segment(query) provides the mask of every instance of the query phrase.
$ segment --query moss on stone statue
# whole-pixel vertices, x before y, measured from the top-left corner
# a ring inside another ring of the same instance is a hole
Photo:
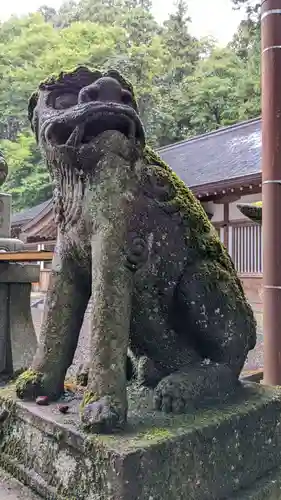
[[[43,374],[35,371],[31,369],[28,369],[20,375],[17,379],[15,384],[17,396],[22,399],[24,399],[26,394],[30,394],[33,395],[33,400],[38,394],[38,389],[40,386],[42,380]]]
[[[206,252],[211,257],[218,259],[221,264],[232,273],[233,265],[228,255],[217,234],[213,231],[213,227],[208,218],[207,215],[199,201],[194,196],[191,191],[184,183],[160,157],[150,148],[146,146],[144,156],[146,164],[154,166],[157,174],[157,167],[165,170],[168,174],[168,178],[174,189],[176,194],[168,203],[176,208],[180,212],[183,221],[186,227],[186,234],[188,246],[195,246],[198,251],[202,251],[206,256]]]
[[[81,66],[72,71],[53,76],[40,84],[39,89],[30,99],[29,115],[57,187],[55,194],[55,207],[60,234],[48,297],[48,314],[41,333],[42,341],[32,369],[17,380],[17,393],[21,398],[45,390],[45,395],[53,399],[60,397],[63,387],[65,370],[71,363],[75,346],[91,292],[91,282],[96,284],[98,297],[91,312],[93,328],[91,367],[88,388],[80,408],[83,420],[93,422],[93,428],[105,421],[107,428],[114,429],[125,423],[127,414],[124,362],[128,345],[128,334],[136,352],[145,352],[152,364],[142,378],[155,388],[155,409],[167,410],[166,399],[176,413],[196,397],[232,391],[248,352],[255,344],[255,322],[232,261],[199,201],[171,169],[145,142],[143,127],[137,115],[130,109],[130,118],[136,122],[135,141],[125,137],[123,127],[112,132],[112,106],[122,110],[122,91],[132,95],[132,108],[138,110],[132,85],[115,70],[100,72]],[[85,109],[92,115],[91,103],[84,107],[83,99],[96,85],[97,95],[93,111],[101,109],[106,125],[104,132],[92,138],[95,150],[102,154],[93,156],[93,147],[81,149],[80,139],[67,143],[67,148],[46,147],[44,123],[50,123],[49,99],[55,92],[73,88],[80,96],[75,107],[67,112],[62,120],[62,110],[52,110],[52,120],[73,126],[78,118],[75,135],[87,118]],[[185,365],[191,366],[190,375],[172,372]],[[205,357],[210,362],[199,367],[197,362]],[[92,163],[99,157],[97,177]],[[184,324],[190,324],[192,333],[183,331]],[[195,349],[191,348],[190,335],[194,338]],[[96,280],[90,269],[98,272]],[[70,210],[70,199],[76,208]],[[102,93],[104,88],[108,89],[106,96]],[[76,175],[78,165],[82,171]],[[85,288],[81,278],[87,281]]]
[[[86,391],[84,394],[83,399],[80,405],[80,411],[82,412],[86,406],[97,401],[98,400],[98,396],[95,394],[89,391]]]
[[[247,217],[254,222],[260,224],[262,223],[262,200],[257,202],[246,204],[238,204],[237,206],[241,213]]]
[[[163,169],[167,176],[167,180],[171,185],[175,192],[175,196],[165,204],[179,213],[186,228],[186,242],[189,247],[193,248],[196,253],[204,259],[216,260],[229,274],[237,284],[237,290],[243,301],[244,299],[244,293],[242,287],[236,278],[233,264],[226,250],[209,220],[202,206],[189,189],[164,161],[147,145],[144,151],[144,161],[147,165],[152,167],[157,176],[163,176]],[[92,69],[84,66],[80,66],[73,69],[59,72],[50,76],[38,86],[40,90],[49,89],[53,86],[58,86],[66,83],[69,76],[78,75],[80,79],[82,70],[88,77],[90,73],[93,81],[102,76],[110,76],[117,79],[121,82],[123,87],[131,92],[134,109],[138,110],[134,89],[130,81],[124,78],[118,71],[112,70],[102,72],[94,68]],[[31,97],[29,105],[29,116],[31,117],[38,98],[38,92],[35,92]]]
[[[191,191],[177,175],[172,170],[150,147],[146,146],[144,154],[144,159],[147,165],[154,168],[156,175],[159,174],[159,169],[163,169],[167,173],[168,179],[172,186],[175,192],[175,196],[165,204],[170,206],[180,213],[182,221],[186,229],[186,243],[188,247],[193,249],[197,256],[208,263],[205,267],[205,274],[201,277],[205,282],[207,287],[212,282],[213,276],[213,269],[210,269],[209,262],[219,263],[226,273],[226,279],[231,280],[235,286],[237,293],[236,300],[245,301],[245,295],[241,284],[237,277],[233,263],[226,249],[220,240],[200,202],[195,197]]]
[[[103,76],[110,76],[119,80],[123,87],[131,93],[132,97],[132,101],[133,107],[137,110],[138,108],[134,90],[132,85],[129,80],[123,77],[118,71],[114,70],[105,71],[104,73],[94,68],[93,69],[83,66],[79,66],[74,68],[58,72],[48,76],[46,79],[39,84],[39,90],[51,89],[54,86],[58,87],[59,85],[67,82],[68,76],[78,74],[81,79],[81,69],[87,75],[91,74],[93,81]],[[28,109],[28,118],[32,123],[33,112],[38,100],[39,95],[39,91],[32,92],[29,102]]]
[[[175,197],[170,202],[171,208],[175,207],[180,212],[183,221],[186,226],[187,238],[187,244],[195,249],[205,257],[216,260],[227,270],[232,274],[234,269],[233,263],[229,257],[227,252],[213,228],[202,206],[189,189],[172,170],[150,147],[146,146],[144,152],[144,160],[147,165],[154,167],[155,173],[161,176],[161,169],[167,173],[167,179],[173,187],[176,193]],[[84,66],[80,66],[50,76],[38,86],[40,90],[49,89],[53,86],[57,86],[65,83],[70,75],[72,76],[76,74],[81,78],[81,69],[87,76],[91,74],[93,81],[102,76],[110,76],[117,79],[121,82],[123,87],[131,92],[134,109],[138,110],[134,89],[130,81],[126,79],[117,71],[113,70],[102,72],[94,68],[92,69]],[[31,119],[38,97],[38,92],[34,92],[30,98],[29,109],[29,116]],[[243,295],[242,287],[239,287],[242,294]]]

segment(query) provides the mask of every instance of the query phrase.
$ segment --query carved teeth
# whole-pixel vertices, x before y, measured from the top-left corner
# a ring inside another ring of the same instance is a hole
[[[77,147],[80,143],[84,132],[84,126],[80,125],[78,126],[76,126],[74,130],[70,136],[66,144],[69,146]]]

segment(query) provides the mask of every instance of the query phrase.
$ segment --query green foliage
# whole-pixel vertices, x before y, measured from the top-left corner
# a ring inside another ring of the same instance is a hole
[[[194,132],[199,134],[208,131],[246,119],[254,117],[259,114],[259,104],[253,104],[253,100],[248,100],[252,93],[259,91],[255,87],[255,81],[249,71],[248,65],[243,62],[234,52],[229,49],[215,49],[210,56],[210,57],[199,62],[194,73],[190,76],[184,79],[182,87],[184,98],[180,104],[179,113],[183,116],[187,116],[189,120],[188,124]]]
[[[27,116],[27,104],[29,96],[48,75],[83,64],[104,69],[114,67],[132,82],[136,91],[141,116],[145,126],[149,144],[154,147],[161,146],[244,119],[255,117],[260,113],[260,32],[255,7],[250,1],[234,0],[236,6],[247,5],[247,13],[234,38],[227,48],[219,49],[211,39],[198,40],[190,34],[190,20],[185,0],[176,0],[174,11],[161,26],[151,14],[151,0],[67,0],[58,11],[43,5],[36,13],[18,18],[14,16],[0,25],[0,144],[9,165],[9,175],[4,188],[13,195],[14,210],[18,210],[42,202],[51,195],[51,182],[30,131]]]
[[[254,20],[258,23],[259,17],[261,4],[262,2],[255,0],[232,0],[232,2],[236,8],[243,8],[245,11],[248,19],[250,19]]]
[[[1,141],[1,146],[4,157],[9,160],[9,175],[6,183],[2,186],[2,190],[12,195],[14,210],[19,211],[24,208],[35,205],[44,201],[52,196],[52,187],[50,177],[38,150],[34,137],[27,131],[19,134],[16,141],[11,141],[7,139]]]

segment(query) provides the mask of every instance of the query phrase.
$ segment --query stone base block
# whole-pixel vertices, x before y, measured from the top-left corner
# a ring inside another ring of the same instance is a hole
[[[22,263],[0,262],[0,283],[13,284],[29,284],[38,282],[40,278],[40,266],[38,265]]]
[[[0,264],[0,376],[4,375],[11,374],[15,371],[20,370],[29,366],[35,354],[37,346],[37,339],[32,319],[30,302],[31,290],[31,283],[38,280],[40,271],[39,266],[35,265],[12,263],[7,263]]]
[[[281,468],[278,468],[268,474],[264,477],[256,481],[253,487],[240,491],[230,498],[229,500],[281,500]]]
[[[8,409],[9,415],[1,425],[0,464],[49,500],[182,500],[263,499],[278,500],[280,489],[270,490],[271,479],[259,479],[278,469],[281,464],[281,391],[247,382],[232,401],[224,402],[214,408],[204,408],[183,416],[164,415],[151,409],[151,392],[129,388],[130,408],[127,429],[119,434],[102,436],[84,434],[79,425],[79,405],[82,394],[76,393],[68,403],[69,411],[66,415],[60,414],[57,403],[42,408],[32,403],[19,402],[15,398],[13,385],[0,390],[0,407]],[[265,496],[257,496],[262,490]]]

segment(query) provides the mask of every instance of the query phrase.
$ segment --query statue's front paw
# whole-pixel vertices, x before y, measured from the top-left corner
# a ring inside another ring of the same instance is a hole
[[[226,398],[231,395],[240,387],[236,374],[231,371],[227,365],[220,365],[216,363],[211,363],[208,359],[203,361],[191,367],[184,372],[180,372],[174,373],[162,379],[155,389],[154,400],[155,409],[166,412],[183,413],[192,407],[208,403],[212,404],[216,400],[220,400]]]
[[[168,413],[184,413],[186,409],[188,403],[192,398],[192,387],[189,386],[188,381],[185,374],[172,374],[162,379],[155,389],[154,394],[154,406],[156,410],[162,411]]]
[[[138,360],[137,375],[137,380],[138,384],[148,387],[155,388],[159,382],[163,377],[163,373],[158,369],[153,361],[149,357],[143,356]]]
[[[47,397],[48,399],[53,401],[57,399],[63,394],[64,390],[64,385],[63,380],[59,380],[57,376],[52,373],[42,373],[32,369],[28,369],[19,376],[16,381],[16,393],[19,398],[23,400],[32,401],[37,399],[37,397],[42,396]]]
[[[88,402],[82,403],[81,420],[82,424],[85,429],[86,430],[93,433],[111,433],[124,427],[125,423],[126,423],[127,411],[120,406],[113,403],[110,397],[106,396],[94,401],[94,397]]]
[[[43,393],[42,384],[43,374],[34,370],[28,369],[19,375],[16,381],[16,393],[19,398],[25,400],[35,400],[39,396],[44,395]]]
[[[147,241],[136,233],[132,232],[133,233],[129,233],[128,238],[126,252],[126,265],[133,273],[140,269],[147,260],[149,252],[148,245]]]

